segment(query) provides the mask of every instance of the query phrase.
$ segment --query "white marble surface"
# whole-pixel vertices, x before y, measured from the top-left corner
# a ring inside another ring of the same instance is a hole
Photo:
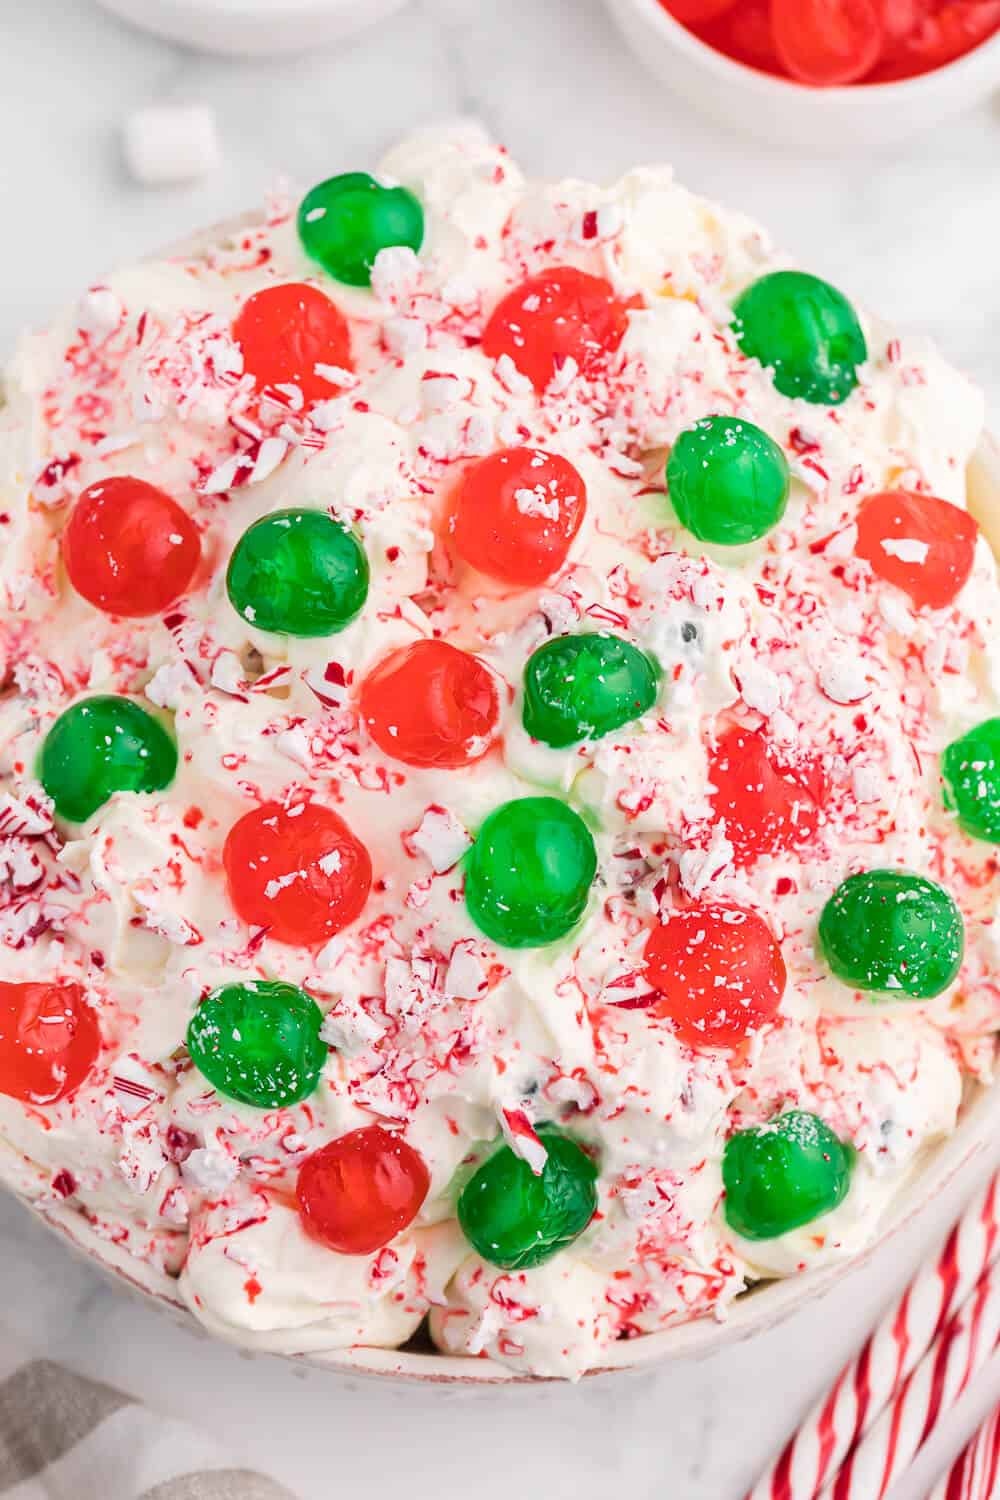
[[[691,184],[757,214],[808,263],[905,326],[929,331],[987,387],[994,419],[999,423],[1000,237],[1000,111],[987,107],[905,150],[859,160],[834,153],[825,162],[767,150],[692,118],[635,65],[594,0],[418,0],[393,22],[336,52],[266,64],[199,57],[129,31],[83,0],[6,0],[0,20],[0,179],[4,211],[3,266],[8,293],[0,310],[0,348],[107,267],[254,203],[279,174],[307,182],[350,165],[365,165],[398,133],[434,118],[475,112],[537,173],[608,176],[642,159],[671,159]],[[975,1171],[920,1224],[819,1305],[752,1344],[636,1382],[459,1399],[437,1391],[387,1390],[213,1347],[116,1294],[13,1205],[0,1206],[3,1315],[54,1353],[211,1428],[241,1455],[277,1474],[306,1500],[353,1492],[374,1500],[425,1492],[440,1500],[558,1496],[603,1500],[610,1488],[641,1500],[738,1500],[744,1488],[952,1215]],[[226,160],[215,178],[195,187],[150,193],[126,181],[120,162],[117,127],[131,107],[165,100],[212,102],[219,114]],[[893,1500],[923,1500],[931,1475],[1000,1390],[998,1367]]]

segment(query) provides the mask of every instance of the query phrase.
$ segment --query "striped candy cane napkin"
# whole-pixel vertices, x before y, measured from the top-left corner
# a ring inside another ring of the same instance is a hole
[[[1000,1491],[1000,1406],[984,1423],[948,1472],[934,1489],[928,1500],[995,1500]]]
[[[817,1404],[745,1500],[882,1500],[925,1444],[941,1418],[950,1411],[1000,1347],[1000,1171],[970,1203],[934,1258],[926,1263],[867,1340],[857,1357],[846,1366],[827,1395]],[[1000,1489],[960,1488],[964,1473],[980,1474],[989,1437],[984,1437],[975,1457],[934,1500],[1000,1500]]]
[[[259,1474],[236,1466],[209,1438],[184,1423],[155,1413],[118,1391],[75,1374],[48,1359],[32,1357],[0,1328],[0,1500],[294,1500],[284,1487]]]

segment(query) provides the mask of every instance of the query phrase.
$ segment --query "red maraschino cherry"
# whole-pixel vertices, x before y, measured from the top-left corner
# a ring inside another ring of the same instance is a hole
[[[653,1011],[669,1019],[681,1040],[692,1047],[736,1047],[750,1034],[775,1019],[786,985],[786,972],[779,944],[765,921],[755,912],[724,904],[700,904],[675,911],[650,933],[645,950],[647,980],[660,995]]]
[[[52,1104],[72,1095],[90,1075],[100,1049],[100,1033],[96,1012],[87,1002],[82,987],[77,983],[1,982],[0,987],[0,1093],[33,1106]]]
[[[938,497],[904,491],[889,491],[867,497],[861,504],[857,518],[858,535],[854,553],[869,562],[877,576],[906,592],[915,606],[939,609],[952,604],[971,574],[978,535],[977,523],[964,509]]]
[[[593,378],[603,371],[609,357],[617,351],[628,328],[628,309],[607,280],[571,267],[558,267],[530,277],[501,301],[488,321],[482,340],[483,352],[493,360],[506,354],[540,393],[570,358],[585,377]]]
[[[893,36],[888,39],[883,56],[871,78],[872,82],[889,82],[921,75],[946,65],[980,46],[1000,29],[1000,0],[950,0],[930,6],[909,0],[918,18],[908,29],[897,28]],[[906,8],[905,0],[883,0],[884,4]]]
[[[349,325],[335,304],[317,288],[305,283],[286,283],[266,288],[247,299],[233,324],[232,336],[243,352],[244,372],[253,376],[260,391],[269,386],[294,385],[301,391],[306,404],[334,397],[340,388],[329,370],[353,370]]]
[[[875,0],[771,0],[771,22],[778,55],[790,75],[801,82],[822,87],[847,85],[862,78],[877,64],[882,46],[881,18]]]
[[[466,563],[494,580],[517,588],[538,587],[560,571],[583,521],[587,505],[585,482],[572,464],[562,456],[526,446],[502,450],[472,464],[461,483],[452,522],[452,535],[456,551]]]
[[[705,40],[718,50],[738,61],[762,71],[780,74],[783,70],[776,48],[770,15],[770,0],[740,0],[739,4],[724,13],[723,17],[702,33]]]
[[[372,868],[368,851],[336,812],[315,802],[289,807],[270,802],[246,814],[231,828],[222,854],[233,908],[246,923],[266,928],[272,940],[291,945],[310,946],[322,943],[354,921],[364,908],[371,886]]]
[[[816,759],[785,760],[762,731],[731,726],[720,735],[709,757],[709,781],[714,789],[710,797],[716,817],[725,820],[727,836],[732,843],[737,863],[747,865],[761,855],[779,853],[807,842],[816,832],[827,790],[825,775]]]
[[[486,753],[496,732],[499,713],[498,693],[493,675],[478,658],[444,641],[423,640],[391,653],[368,674],[360,690],[360,718],[382,752],[411,766],[453,769],[474,763]]]
[[[297,1183],[297,1203],[305,1230],[332,1250],[349,1255],[367,1255],[381,1249],[413,1221],[426,1198],[430,1183],[429,1171],[421,1155],[403,1139],[374,1124],[341,1136],[307,1158],[300,1168]]]
[[[181,506],[161,489],[133,476],[115,476],[92,484],[80,494],[62,536],[62,556],[73,589],[97,608],[112,615],[137,618],[160,614],[189,589],[202,555],[197,527]]]

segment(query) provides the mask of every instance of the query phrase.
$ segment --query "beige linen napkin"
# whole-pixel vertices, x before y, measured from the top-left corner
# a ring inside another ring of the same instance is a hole
[[[208,1437],[185,1423],[155,1413],[118,1391],[75,1374],[47,1359],[30,1357],[0,1327],[0,1500],[294,1500],[283,1486],[257,1473],[234,1466]]]

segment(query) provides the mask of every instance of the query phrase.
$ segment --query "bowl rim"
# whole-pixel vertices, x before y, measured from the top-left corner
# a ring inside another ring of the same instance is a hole
[[[607,0],[613,10],[631,10],[666,42],[695,62],[718,73],[721,78],[739,82],[742,86],[760,94],[781,94],[788,100],[825,99],[832,105],[849,100],[855,103],[866,95],[904,104],[915,103],[937,91],[947,80],[961,82],[965,75],[980,71],[983,59],[993,53],[1000,57],[1000,30],[954,60],[911,78],[873,83],[859,83],[821,88],[760,70],[718,51],[689,30],[657,0]]]
[[[775,1328],[807,1304],[820,1299],[917,1218],[955,1178],[994,1145],[1000,1126],[1000,1073],[990,1084],[970,1086],[956,1130],[917,1157],[898,1188],[873,1239],[855,1254],[796,1275],[759,1282],[732,1302],[723,1319],[704,1317],[608,1346],[602,1364],[584,1373],[585,1381],[604,1380],[685,1358],[701,1358]],[[114,1285],[153,1305],[177,1324],[203,1337],[215,1337],[249,1355],[270,1355],[320,1370],[408,1385],[431,1384],[471,1389],[563,1385],[564,1378],[522,1374],[492,1359],[366,1346],[297,1352],[225,1334],[200,1322],[181,1297],[177,1279],[132,1255],[99,1233],[81,1210],[62,1203],[39,1204],[24,1186],[22,1160],[14,1148],[0,1138],[0,1185]]]

